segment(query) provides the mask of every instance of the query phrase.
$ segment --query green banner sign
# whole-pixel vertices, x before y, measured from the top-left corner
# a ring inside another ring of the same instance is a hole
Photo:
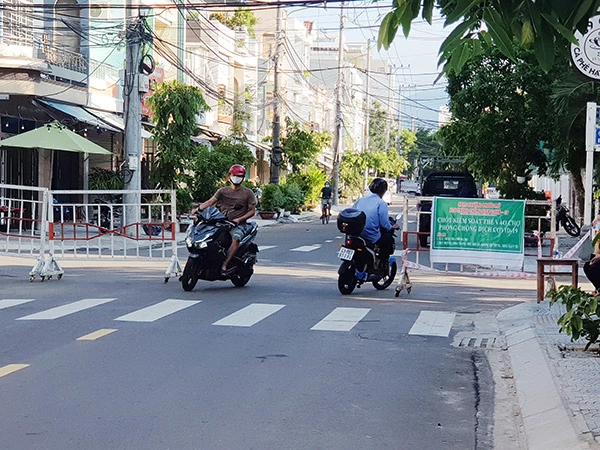
[[[435,197],[432,215],[432,227],[431,232],[432,250],[463,250],[471,252],[494,252],[514,254],[524,254],[524,220],[525,202],[521,200],[500,200],[449,198]]]

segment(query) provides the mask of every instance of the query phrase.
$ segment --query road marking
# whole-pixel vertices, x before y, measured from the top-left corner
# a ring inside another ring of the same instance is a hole
[[[338,307],[323,319],[311,328],[311,330],[328,331],[349,331],[358,323],[370,312],[371,308],[352,308]]]
[[[267,250],[272,248],[276,248],[278,246],[269,245],[271,246],[267,245],[264,245],[266,246],[259,246],[259,252],[262,251]]]
[[[96,331],[78,338],[75,340],[82,341],[89,341],[96,340],[100,338],[110,334],[117,331],[117,329],[101,329]]]
[[[201,302],[199,301],[192,301],[172,299],[167,299],[167,300],[151,306],[144,308],[114,319],[118,321],[143,322],[152,322],[174,313],[192,306]]]
[[[0,300],[0,310],[15,306],[33,301],[36,299],[2,299],[4,300]]]
[[[455,313],[451,312],[422,311],[410,330],[408,334],[411,335],[437,336],[442,337],[448,337],[451,328],[456,315]]]
[[[329,240],[325,240],[325,243],[331,243],[334,241],[330,239]]]
[[[273,314],[281,309],[286,305],[276,304],[268,304],[254,303],[242,309],[225,317],[214,323],[211,325],[222,326],[250,327]]]
[[[106,303],[116,300],[116,298],[91,298],[89,299],[85,299],[50,309],[16,319],[17,320],[51,320],[62,317],[87,309]]]
[[[0,367],[0,377],[3,377],[12,373],[30,366],[29,364],[10,364],[3,367]]]
[[[313,244],[315,245],[303,246],[289,250],[291,251],[304,252],[308,252],[316,250],[320,248],[321,248],[321,244]]]

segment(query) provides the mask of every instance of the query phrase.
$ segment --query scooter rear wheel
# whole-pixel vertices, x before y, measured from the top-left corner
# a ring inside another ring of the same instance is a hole
[[[356,286],[358,281],[355,275],[355,270],[353,264],[349,264],[341,269],[338,278],[338,289],[342,295],[347,295],[351,294],[354,290]]]
[[[566,216],[562,221],[562,225],[565,230],[570,236],[577,237],[580,235],[581,231],[580,227],[577,224],[574,219],[570,216]]]
[[[233,285],[237,287],[242,287],[246,285],[249,281],[253,273],[253,269],[251,269],[243,273],[234,273],[232,274],[230,279]]]

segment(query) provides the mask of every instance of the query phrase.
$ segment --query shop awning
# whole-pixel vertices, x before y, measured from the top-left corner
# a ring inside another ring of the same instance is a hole
[[[99,127],[114,132],[122,132],[120,130],[103,120],[87,111],[81,106],[61,103],[45,100],[37,100],[44,105],[55,109],[76,119],[81,122],[85,123],[94,127]]]
[[[87,112],[99,118],[103,121],[118,129],[121,133],[125,129],[124,120],[123,118],[118,116],[115,114],[105,111],[98,110],[86,109]],[[151,139],[153,135],[142,127],[141,134],[142,139]]]
[[[102,155],[112,155],[112,153],[89,140],[71,131],[57,122],[53,122],[35,129],[0,141],[0,147],[8,147],[64,151]]]

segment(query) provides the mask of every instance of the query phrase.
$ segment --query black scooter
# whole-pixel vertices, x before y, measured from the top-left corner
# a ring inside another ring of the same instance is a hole
[[[250,228],[249,232],[240,242],[240,248],[230,262],[226,274],[221,274],[221,266],[226,257],[231,241],[230,230],[237,225],[230,221],[215,207],[210,207],[198,213],[193,224],[188,228],[185,243],[190,253],[180,280],[185,291],[191,291],[200,279],[208,281],[229,280],[237,287],[246,286],[253,273],[253,267],[257,260],[258,247],[253,241],[257,234],[258,226],[254,222],[249,222]]]
[[[345,234],[345,240],[337,255],[342,261],[338,271],[338,288],[341,294],[348,295],[352,293],[356,287],[360,287],[364,282],[371,282],[377,290],[383,290],[390,286],[394,280],[397,270],[396,260],[392,255],[388,258],[382,258],[377,248],[370,246],[360,235],[364,228],[366,220],[364,212],[352,208],[348,208],[339,213],[337,221],[338,229]],[[390,217],[390,223],[395,224],[396,220]],[[387,232],[395,236],[393,231],[381,230]]]
[[[556,231],[558,231],[560,224],[570,236],[576,237],[580,236],[581,231],[580,227],[570,215],[568,208],[562,204],[562,196],[560,196],[555,200],[556,204]]]

